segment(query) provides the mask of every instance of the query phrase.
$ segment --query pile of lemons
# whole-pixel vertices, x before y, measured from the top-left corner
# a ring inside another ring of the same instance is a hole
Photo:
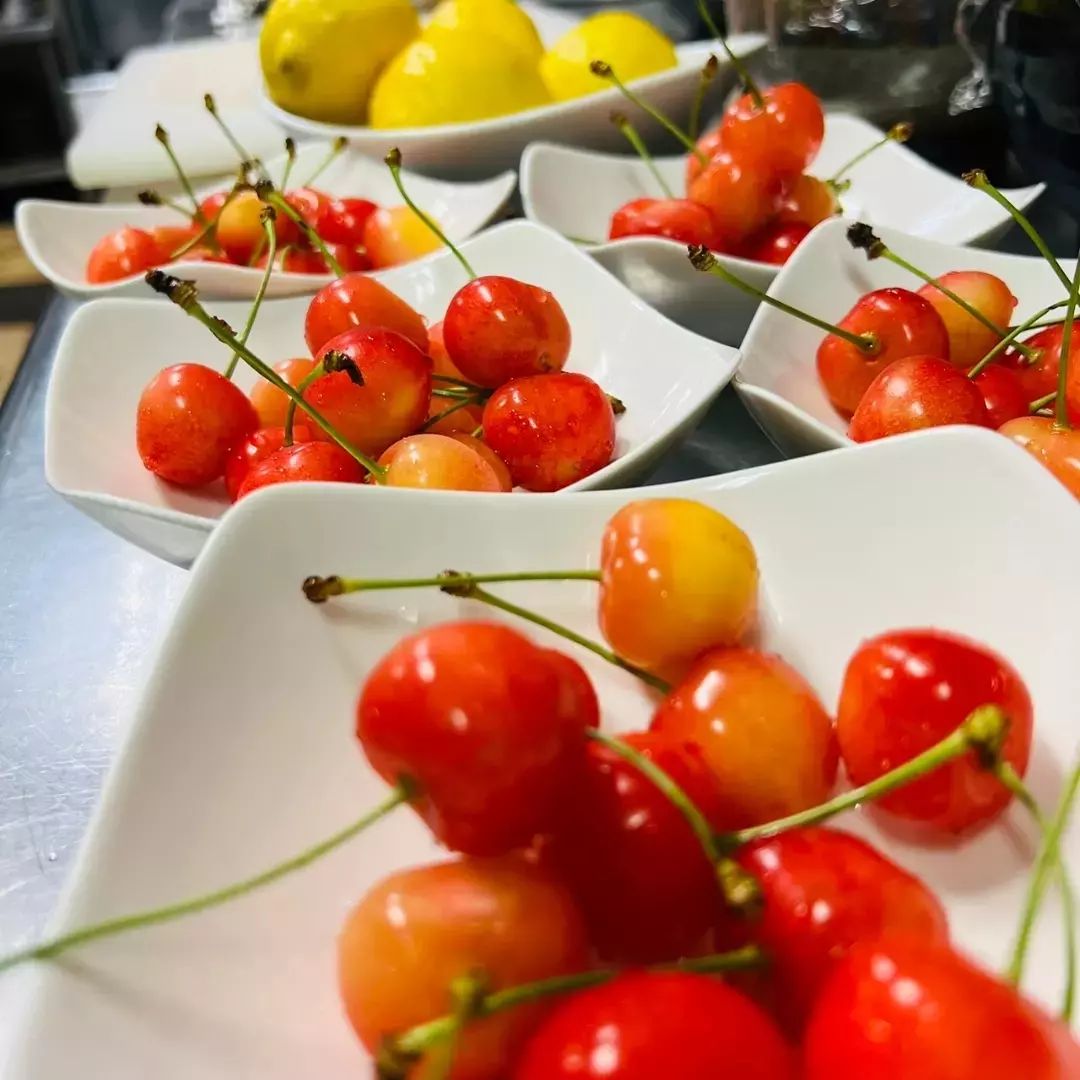
[[[530,17],[512,0],[441,0],[422,29],[411,0],[273,0],[260,36],[260,60],[268,94],[278,106],[295,114],[331,124],[365,124],[384,129],[482,120],[596,92],[608,85],[588,70],[594,59],[606,60],[625,81],[673,67],[677,61],[671,41],[646,21],[627,13],[602,13],[585,20],[545,51]]]

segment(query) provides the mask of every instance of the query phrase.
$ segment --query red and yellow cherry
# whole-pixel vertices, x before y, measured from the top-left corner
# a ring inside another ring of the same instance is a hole
[[[238,501],[259,488],[283,483],[312,482],[363,483],[367,475],[365,469],[349,454],[335,443],[310,441],[279,448],[250,467],[237,492]],[[306,429],[309,435],[315,429]]]
[[[568,998],[556,1006],[531,1037],[510,1076],[515,1080],[717,1080],[729,1077],[744,1080],[793,1080],[798,1075],[793,1053],[768,1015],[734,988],[704,975],[637,971],[622,974],[607,983]]]
[[[158,226],[150,230],[158,249],[158,264],[163,264],[173,261],[173,253],[184,247],[197,233],[199,229],[193,224],[179,226],[175,225]],[[183,258],[189,258],[186,251]]]
[[[780,201],[777,217],[777,222],[785,224],[801,224],[810,228],[840,213],[840,206],[833,189],[828,183],[810,175],[803,173],[789,182]]]
[[[257,429],[232,448],[228,455],[224,473],[226,491],[231,501],[236,501],[242,486],[252,468],[283,448],[285,434],[284,426]],[[302,424],[294,424],[293,441],[299,444],[313,441],[313,430]]]
[[[710,213],[725,248],[737,247],[765,225],[776,213],[783,190],[782,178],[761,167],[757,161],[741,158],[724,149],[714,156],[688,188],[689,199],[704,206]]]
[[[822,990],[808,1027],[804,1045],[804,1080],[837,1080],[842,1077],[872,1077],[876,1080],[950,1080],[976,1077],[982,1080],[1059,1080],[1080,1075],[1080,1046],[1062,1021],[1048,1015],[1013,988],[940,942],[900,937],[860,946],[839,963]]]
[[[1036,352],[1033,363],[1016,351],[1007,352],[1003,362],[1015,371],[1021,382],[1025,394],[1030,402],[1057,391],[1059,367],[1063,342],[1063,326],[1057,325],[1045,328],[1027,339],[1024,344]],[[1077,366],[1080,361],[1080,334],[1074,334],[1070,346],[1070,368]]]
[[[389,784],[409,776],[419,787],[412,804],[439,840],[449,848],[477,855],[500,854],[526,845],[549,828],[568,777],[583,750],[585,729],[598,725],[598,704],[585,676],[567,656],[553,663],[551,654],[508,626],[486,622],[457,622],[428,628],[399,642],[372,671],[361,692],[356,708],[356,734],[370,763]]]
[[[1078,498],[1080,498],[1080,429],[1059,427],[1051,417],[1028,416],[1009,421],[999,429],[1001,433],[1018,444],[1042,464]]]
[[[866,390],[851,420],[848,434],[855,442],[866,442],[897,434],[933,427],[961,424],[988,426],[989,420],[982,391],[960,368],[936,356],[909,356],[893,362],[878,375]]]
[[[650,730],[699,746],[718,787],[728,827],[740,828],[786,816],[826,801],[835,784],[839,755],[832,721],[806,680],[780,657],[756,649],[727,647],[711,649],[697,659],[686,676],[656,708]]]
[[[937,311],[945,325],[949,340],[949,359],[957,366],[966,370],[972,367],[1001,340],[1000,335],[975,318],[934,285],[926,284],[918,291]],[[1018,301],[1004,281],[992,274],[973,270],[947,272],[935,280],[963,299],[997,326],[1008,327]]]
[[[720,901],[715,869],[681,812],[644,773],[609,747],[591,742],[569,797],[558,809],[549,844],[544,853],[579,902],[599,957],[606,962],[651,963],[700,952],[714,924]],[[697,747],[660,732],[624,735],[624,741],[659,767],[676,783],[716,829],[731,825],[720,818],[720,795]]]
[[[572,898],[564,887],[538,867],[515,855],[496,859],[464,859],[398,871],[374,886],[348,916],[338,940],[338,982],[346,1014],[359,1039],[374,1055],[386,1039],[447,1013],[452,1006],[451,986],[462,977],[474,974],[492,991],[582,970],[590,960],[586,931]],[[507,1066],[543,1015],[544,1005],[521,1005],[468,1024],[455,1043],[451,1080],[496,1080],[506,1075]],[[426,1076],[426,1063],[422,1058],[408,1075]]]
[[[782,175],[793,176],[802,173],[816,158],[824,136],[824,116],[821,101],[809,88],[799,82],[786,82],[765,90],[760,94],[764,104],[759,105],[751,93],[742,94],[725,112],[720,129],[724,148],[734,155],[748,155],[757,161],[760,167]]]
[[[639,198],[623,205],[613,214],[609,229],[609,239],[614,240],[630,236],[660,236],[685,244],[703,245],[715,250],[722,244],[712,215],[705,207],[688,199],[671,199]]]
[[[642,499],[625,505],[609,520],[602,537],[599,621],[603,636],[620,656],[652,672],[682,674],[698,655],[710,647],[737,644],[756,622],[758,569],[755,552],[747,536],[726,516],[694,500],[670,499]]]
[[[108,234],[97,243],[89,255],[86,270],[87,281],[91,284],[102,284],[140,274],[158,264],[162,258],[160,247],[153,234],[144,230],[130,227],[125,227]]]
[[[412,209],[405,205],[378,208],[366,220],[362,236],[362,244],[375,268],[380,269],[398,265],[438,250],[443,244]]]
[[[386,470],[384,481],[386,486],[465,491],[498,492],[504,490],[499,477],[488,461],[473,449],[445,435],[429,433],[406,436],[393,444],[379,457],[379,462]]]
[[[423,318],[405,301],[374,279],[364,273],[351,273],[327,284],[312,299],[305,316],[305,340],[313,355],[317,354],[330,339],[355,328],[382,328],[402,334],[420,349],[426,351],[428,344],[427,328]]]
[[[843,762],[852,783],[860,786],[903,764],[956,730],[970,713],[981,705],[998,705],[1010,722],[1000,755],[1022,777],[1027,769],[1032,737],[1032,704],[1022,678],[1005,659],[976,642],[942,631],[917,629],[888,632],[863,643],[849,661],[841,688],[836,730]],[[952,761],[873,803],[876,811],[920,824],[930,831],[952,834],[987,824],[1004,810],[1012,797],[1008,789],[970,753]]]
[[[355,383],[346,371],[338,371],[318,377],[304,392],[304,399],[328,420],[345,439],[367,454],[378,455],[398,440],[418,429],[427,417],[431,393],[431,365],[427,355],[401,334],[383,328],[358,328],[346,332],[328,341],[315,357],[319,361],[331,350],[343,353],[353,361],[362,376],[362,384]],[[319,438],[329,438],[320,431]]]
[[[432,423],[433,419],[453,407],[455,401],[446,398],[433,396],[429,405],[428,416],[424,430],[430,433],[445,435],[451,435],[457,432],[472,433],[481,423],[482,411],[479,405],[468,405],[451,412]]]
[[[250,190],[240,192],[222,207],[216,226],[216,240],[232,262],[246,264],[260,246],[265,234],[261,214],[266,205],[255,192]],[[275,219],[274,226],[278,245],[282,247],[294,242],[298,236],[298,229],[295,223],[283,213],[279,213]]]
[[[605,392],[592,380],[582,374],[561,372],[513,379],[502,386],[488,399],[483,412],[483,440],[506,464],[514,483],[533,491],[556,491],[581,480],[610,463],[615,447],[615,421],[612,406]]]
[[[443,338],[443,325],[440,321],[428,327],[428,354],[432,361],[433,369],[433,374],[465,381],[464,376],[450,358],[446,350]]]
[[[993,363],[977,375],[973,381],[982,395],[987,415],[988,427],[999,428],[1009,420],[1028,415],[1030,402],[1024,390],[1022,382],[1015,370],[1000,363]]]
[[[290,400],[284,392],[265,380],[260,378],[250,391],[250,399],[258,415],[260,427],[284,427]],[[308,376],[315,366],[315,360],[310,358],[291,358],[274,365],[275,372],[292,387],[296,388]]]
[[[945,324],[933,306],[924,298],[906,289],[888,288],[871,292],[863,296],[840,322],[838,327],[860,335],[873,335],[877,343],[876,351],[867,353],[852,343],[832,334],[826,336],[817,350],[817,370],[826,393],[834,407],[847,417],[854,413],[867,389],[877,376],[894,361],[910,356],[931,356],[949,360],[949,342]]]
[[[800,223],[772,223],[750,239],[744,255],[750,259],[775,265],[782,265],[788,260],[795,249],[809,233],[811,227]]]
[[[328,243],[341,244],[356,248],[364,245],[364,230],[367,221],[378,208],[376,204],[364,198],[338,198],[330,200],[320,215],[317,230],[321,238]]]
[[[687,190],[707,165],[722,149],[723,136],[720,126],[702,135],[696,142],[697,153],[689,154],[686,161],[685,186]],[[704,156],[704,162],[699,154]]]
[[[136,420],[136,439],[139,455],[145,467],[162,479],[183,487],[199,487],[223,476],[229,451],[258,427],[258,418],[247,396],[219,372],[199,364],[179,364],[164,369],[153,378],[140,396]]]
[[[500,386],[510,379],[559,371],[564,367],[570,351],[571,331],[564,311],[554,296],[546,290],[513,278],[491,275],[473,279],[456,293],[449,303],[442,325],[443,344],[450,358],[467,380],[486,387]]]
[[[449,433],[449,437],[471,449],[486,461],[495,473],[500,485],[500,490],[506,492],[512,490],[513,484],[509,470],[506,464],[485,442],[469,433],[457,431]]]

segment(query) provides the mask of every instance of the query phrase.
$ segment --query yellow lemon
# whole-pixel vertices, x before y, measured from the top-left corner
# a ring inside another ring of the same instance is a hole
[[[677,63],[674,45],[664,34],[640,17],[625,12],[607,12],[590,17],[561,37],[543,56],[540,62],[541,75],[552,97],[557,100],[565,100],[594,93],[611,85],[588,70],[593,60],[607,61],[621,81],[626,82],[673,67]]]
[[[516,112],[546,103],[550,100],[535,64],[498,38],[475,31],[467,34],[442,33],[412,42],[390,62],[378,79],[370,101],[370,126],[383,129],[473,121]]]
[[[429,40],[441,32],[472,33],[479,32],[499,39],[535,63],[539,61],[543,51],[541,40],[531,19],[513,0],[442,0],[434,9],[421,37]]]
[[[329,123],[356,124],[365,122],[369,93],[382,67],[420,33],[419,22],[410,0],[274,0],[266,17],[260,35],[260,62],[269,97],[283,109],[308,118]]]

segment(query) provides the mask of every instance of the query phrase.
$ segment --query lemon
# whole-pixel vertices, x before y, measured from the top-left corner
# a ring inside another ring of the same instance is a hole
[[[675,66],[677,61],[673,44],[664,34],[640,17],[625,12],[607,12],[590,17],[561,37],[543,56],[540,62],[540,72],[551,96],[557,100],[566,100],[597,92],[611,85],[588,70],[593,60],[607,61],[621,81],[626,82]]]
[[[272,100],[283,109],[308,118],[329,123],[358,124],[365,121],[369,93],[381,69],[419,33],[419,22],[410,0],[274,0],[266,17],[260,35],[260,61],[267,90]]]
[[[370,102],[370,123],[373,128],[413,127],[480,120],[534,107],[550,100],[535,64],[494,36],[474,31],[463,34],[444,32],[412,42],[389,63],[377,81]]]
[[[442,32],[469,33],[479,32],[499,39],[535,63],[539,61],[543,51],[541,40],[531,19],[513,0],[441,0],[434,9],[421,36],[429,40]]]

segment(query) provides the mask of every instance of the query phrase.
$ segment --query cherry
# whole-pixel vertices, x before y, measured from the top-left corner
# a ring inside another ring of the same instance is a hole
[[[937,311],[944,322],[949,339],[949,358],[953,364],[966,370],[974,365],[1001,340],[1001,335],[977,320],[948,296],[933,285],[927,284],[918,291]],[[1008,327],[1018,301],[1004,281],[994,275],[980,271],[966,270],[946,273],[934,279],[964,300],[999,327]]]
[[[224,474],[226,490],[231,501],[236,501],[241,487],[252,468],[283,447],[285,435],[284,427],[279,426],[255,431],[232,448],[228,454]],[[314,436],[313,430],[297,423],[292,431],[295,444],[313,441]]]
[[[876,1080],[950,1080],[977,1077],[981,1080],[1057,1080],[1080,1075],[1080,1047],[1065,1026],[1006,984],[941,943],[906,937],[861,946],[840,962],[821,994],[805,1035],[805,1080],[836,1080],[841,1077],[872,1077]]]
[[[445,435],[428,433],[408,436],[392,444],[379,459],[379,464],[386,468],[385,482],[388,486],[451,490],[496,492],[505,490],[498,475],[489,462],[474,449]]]
[[[254,191],[249,190],[240,192],[223,206],[217,221],[216,234],[217,242],[234,263],[247,264],[263,242],[264,234],[261,217],[265,204]],[[285,246],[295,241],[298,235],[297,226],[285,214],[277,214],[274,223],[278,246]]]
[[[919,429],[956,424],[988,426],[989,420],[981,389],[958,368],[937,356],[909,356],[893,362],[878,375],[866,390],[851,420],[848,434],[855,442],[864,442]]]
[[[694,181],[701,173],[706,166],[722,149],[722,130],[718,127],[701,136],[696,142],[696,152],[689,154],[686,161],[685,184],[688,191]]]
[[[330,200],[324,211],[318,218],[317,230],[324,240],[331,243],[342,244],[352,247],[360,247],[364,245],[364,231],[366,222],[378,208],[375,203],[363,198],[341,198]]]
[[[145,467],[162,479],[183,487],[196,487],[210,483],[223,475],[228,452],[258,427],[258,418],[249,400],[233,383],[218,372],[202,365],[189,363],[171,366],[158,373],[143,391],[138,404],[136,423],[136,439],[139,455]]]
[[[526,844],[549,826],[571,764],[581,754],[584,731],[598,723],[598,705],[583,673],[567,674],[573,663],[568,657],[552,663],[549,653],[507,626],[482,622],[460,622],[431,627],[399,642],[376,666],[363,687],[356,709],[356,734],[373,768],[391,784],[406,775],[420,787],[413,804],[442,844],[470,854],[498,854]]]
[[[279,250],[275,257],[275,269],[283,272],[319,274],[327,272],[327,264],[321,253],[312,249],[293,244]],[[269,252],[265,252],[252,264],[258,268],[265,268],[269,256]]]
[[[495,387],[517,377],[560,371],[568,358],[571,342],[571,330],[563,309],[551,293],[541,288],[509,277],[489,275],[475,278],[459,290],[450,301],[443,322],[442,331],[444,346],[450,358],[467,380],[486,387]]]
[[[688,188],[688,198],[706,207],[711,214],[725,248],[740,244],[764,226],[776,214],[783,191],[782,179],[761,166],[757,160],[738,157],[725,148],[715,155]]]
[[[230,193],[225,190],[221,190],[205,197],[199,202],[199,213],[204,222],[209,223],[215,219],[229,198]]]
[[[593,943],[602,961],[648,963],[696,953],[707,940],[720,902],[715,869],[685,818],[655,783],[611,748],[595,742],[589,745],[570,797],[558,808],[547,855],[582,907]],[[720,821],[720,795],[697,747],[662,733],[630,733],[623,740],[663,770],[717,828],[728,823]]]
[[[582,480],[611,462],[615,444],[615,421],[612,406],[607,396],[594,381],[580,373],[561,373],[512,379],[494,393],[485,405],[483,416],[484,440],[506,464],[514,483],[533,491],[555,491]]]
[[[614,240],[629,236],[647,235],[664,237],[685,244],[701,244],[713,249],[719,248],[721,242],[711,214],[704,206],[686,199],[668,199],[638,198],[627,203],[615,211],[610,223],[609,238]]]
[[[1030,402],[1056,392],[1063,339],[1063,325],[1056,325],[1042,329],[1023,343],[1035,352],[1035,360],[1031,364],[1018,352],[1009,350],[1003,362],[1015,372],[1019,378],[1025,395]],[[1070,367],[1079,366],[1077,362],[1080,357],[1080,336],[1074,336],[1070,349]]]
[[[748,648],[713,648],[699,657],[681,682],[657,707],[650,729],[699,746],[719,788],[728,827],[741,828],[783,817],[826,801],[835,783],[839,756],[832,722],[809,684],[779,656]]]
[[[457,431],[449,433],[449,437],[459,442],[473,450],[489,464],[495,473],[502,491],[510,491],[513,486],[512,479],[508,468],[504,461],[482,440],[464,432]]]
[[[173,261],[173,253],[182,248],[199,232],[193,224],[180,226],[170,225],[158,226],[150,230],[158,249],[156,264],[163,264]],[[189,253],[185,252],[183,258],[189,258]]]
[[[363,382],[359,385],[343,370],[318,377],[304,392],[304,400],[330,421],[340,434],[366,454],[378,455],[399,439],[417,430],[426,418],[431,395],[431,365],[426,355],[404,336],[387,329],[357,328],[329,340],[319,351],[316,360],[321,362],[330,351],[344,353],[359,369]],[[320,431],[319,438],[327,437]]]
[[[446,1014],[452,1009],[451,987],[464,976],[477,975],[486,989],[495,990],[585,969],[589,959],[586,932],[571,895],[547,873],[517,856],[494,859],[463,859],[399,871],[374,886],[348,916],[338,941],[338,980],[346,1015],[363,1044],[374,1054],[397,1034]],[[456,1041],[451,1079],[456,1080],[495,1080],[506,1075],[507,1066],[544,1012],[543,1004],[520,1005],[468,1024]],[[427,1075],[423,1058],[408,1075]]]
[[[1010,722],[1000,757],[1022,776],[1027,768],[1032,734],[1032,704],[1021,677],[1007,661],[982,645],[941,630],[897,630],[865,641],[850,659],[841,688],[836,730],[842,758],[851,782],[859,786],[906,762],[956,729],[973,710],[985,704],[999,705]],[[873,804],[880,812],[919,823],[938,832],[956,833],[985,824],[1000,814],[1012,798],[1008,789],[970,753],[887,795]]]
[[[250,467],[238,490],[236,498],[240,499],[260,488],[281,483],[308,482],[362,483],[366,477],[366,471],[352,456],[335,443],[309,441],[278,449]],[[312,429],[299,429],[310,434]]]
[[[630,972],[561,1002],[533,1034],[512,1074],[513,1080],[711,1080],[729,1076],[741,1080],[793,1080],[797,1076],[793,1054],[768,1016],[742,994],[721,982],[699,974]]]
[[[438,237],[433,234],[423,220],[409,206],[399,206],[379,208],[367,218],[363,229],[362,244],[369,256],[374,267],[380,269],[398,265],[438,250],[442,245]]]
[[[480,426],[482,411],[478,405],[466,405],[460,408],[454,408],[459,403],[447,398],[432,396],[428,411],[428,417],[424,426],[424,431],[435,434],[450,435],[459,432],[470,433]]]
[[[285,393],[264,379],[259,379],[250,392],[250,399],[258,415],[260,427],[284,427],[290,399]],[[276,364],[273,369],[290,385],[296,389],[315,367],[315,360],[308,358],[292,358]]]
[[[609,520],[602,538],[599,622],[604,636],[619,656],[652,672],[682,672],[699,653],[713,646],[737,644],[756,622],[758,570],[755,552],[747,536],[723,514],[693,500],[670,499],[643,499],[626,504]]]
[[[817,350],[817,369],[825,391],[834,407],[844,415],[853,414],[867,389],[877,376],[894,361],[909,356],[929,356],[949,359],[949,340],[945,325],[935,308],[923,297],[906,289],[888,288],[864,294],[839,324],[840,328],[861,335],[873,335],[878,346],[871,356],[845,339],[832,334],[826,336]]]
[[[161,259],[160,247],[154,236],[147,231],[130,227],[125,227],[107,235],[94,246],[87,260],[86,277],[89,284],[101,284],[140,274],[156,265]]]
[[[1010,420],[1000,428],[1001,433],[1018,444],[1039,461],[1076,496],[1080,499],[1080,429],[1059,427],[1051,417],[1030,416]]]
[[[1020,378],[1015,371],[999,363],[988,366],[972,380],[982,395],[989,427],[999,428],[1008,421],[1020,417],[1026,417],[1029,412],[1029,401]]]
[[[809,233],[810,227],[804,224],[791,222],[785,223],[778,222],[768,226],[751,239],[745,254],[747,258],[776,265],[782,265],[788,260],[795,249]]]
[[[836,215],[840,209],[834,190],[828,183],[817,178],[804,173],[789,182],[781,199],[777,218],[778,222],[788,224],[801,224],[810,228]]]
[[[336,201],[325,193],[309,186],[292,189],[284,195],[286,202],[326,241],[359,244],[348,237],[335,237],[327,234],[326,227]],[[357,200],[362,203],[367,200]]]
[[[329,340],[347,331],[362,327],[374,328],[379,327],[402,334],[421,350],[427,350],[428,340],[425,321],[410,305],[377,281],[365,274],[351,273],[324,286],[312,299],[305,317],[305,338],[312,355],[317,354]]]
[[[449,357],[443,338],[443,325],[440,321],[428,327],[428,342],[427,351],[432,361],[434,374],[465,381],[464,376]]]
[[[756,159],[760,167],[782,175],[797,175],[809,166],[817,155],[824,136],[824,116],[820,99],[806,86],[797,82],[787,82],[764,90],[758,95],[747,92],[734,101],[725,112],[721,125],[721,135],[725,149],[735,155],[749,155]]]

